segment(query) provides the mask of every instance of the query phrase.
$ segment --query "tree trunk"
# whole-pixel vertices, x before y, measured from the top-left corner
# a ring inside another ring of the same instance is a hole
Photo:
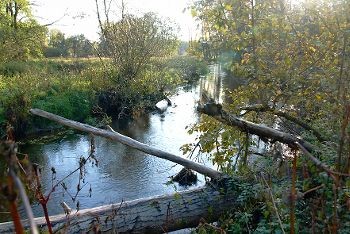
[[[197,110],[202,113],[206,114],[229,126],[233,126],[239,128],[243,132],[247,132],[259,136],[263,138],[271,139],[273,141],[278,141],[282,143],[286,144],[293,149],[298,149],[297,142],[310,152],[313,152],[315,148],[313,145],[308,142],[303,140],[301,137],[292,135],[263,125],[250,122],[242,119],[238,117],[223,110],[221,104],[210,103],[208,104],[197,106]]]
[[[213,179],[219,179],[223,177],[223,174],[213,169],[200,164],[194,162],[185,158],[177,156],[161,150],[154,148],[128,137],[116,132],[113,132],[93,127],[89,125],[63,118],[63,117],[54,114],[38,109],[31,109],[29,113],[39,116],[55,121],[61,124],[75,129],[93,134],[99,136],[107,138],[113,141],[119,142],[123,144],[131,147],[148,154],[177,163],[187,168],[191,169],[209,177]]]
[[[81,210],[77,212],[73,211],[68,215],[63,214],[50,217],[51,222],[54,232],[61,231],[65,233],[95,233],[99,231],[103,232],[120,233],[162,233],[192,227],[196,227],[202,221],[209,222],[213,222],[217,220],[220,214],[234,207],[236,196],[233,191],[224,193],[220,193],[217,189],[210,186],[204,187],[172,194],[146,198],[88,209]],[[14,227],[12,222],[8,222],[0,224],[0,233],[14,233]],[[35,218],[36,225],[47,231],[47,226],[44,217]],[[24,222],[24,227],[29,228],[28,222]]]

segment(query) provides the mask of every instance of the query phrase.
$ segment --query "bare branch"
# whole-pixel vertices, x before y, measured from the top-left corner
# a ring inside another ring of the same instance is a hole
[[[278,220],[278,222],[279,224],[283,234],[285,234],[285,233],[281,219],[276,204],[272,191],[271,187],[269,186],[263,175],[261,176],[263,180],[267,187],[268,191],[270,195],[274,210],[275,210],[276,216]]]
[[[272,128],[265,126],[253,123],[242,119],[232,114],[230,114],[223,110],[222,109],[221,105],[213,103],[211,104],[207,104],[203,106],[200,106],[196,109],[200,112],[206,114],[227,125],[231,126],[238,127],[241,131],[250,133],[261,137],[270,139],[274,141],[278,141],[284,143],[288,145],[292,148],[296,148],[295,142],[299,143],[310,152],[313,152],[315,148],[313,145],[297,136],[282,132]]]
[[[329,166],[322,162],[311,154],[306,148],[299,143],[297,142],[295,142],[295,143],[308,159],[313,162],[316,166],[317,167],[323,171],[327,172],[334,180],[334,175],[349,177],[350,177],[350,174],[341,173],[333,170],[329,168]]]

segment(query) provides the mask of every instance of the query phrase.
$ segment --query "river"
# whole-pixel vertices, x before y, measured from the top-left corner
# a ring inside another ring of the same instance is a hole
[[[76,193],[79,180],[79,171],[64,180],[67,191],[60,184],[52,194],[48,204],[49,215],[63,213],[63,209],[60,205],[64,200],[71,208],[75,209],[79,200],[79,209],[89,208],[129,200],[174,192],[188,188],[179,186],[177,183],[169,184],[169,177],[180,171],[182,167],[171,162],[151,156],[115,142],[99,137],[94,137],[96,149],[95,156],[98,161],[98,165],[87,162],[84,179],[81,183],[82,188],[74,202],[72,198]],[[184,88],[179,88],[174,96],[170,97],[172,104],[163,114],[154,112],[137,118],[125,124],[114,125],[115,130],[136,140],[177,155],[182,156],[180,148],[183,144],[194,142],[195,136],[187,133],[187,127],[199,121],[200,117],[196,110],[196,105],[203,93],[213,99],[220,102],[225,101],[224,88],[236,86],[235,82],[225,76],[218,65],[214,65],[210,67],[210,73],[195,85]],[[41,177],[43,188],[46,195],[51,189],[52,185],[80,166],[78,158],[83,157],[87,158],[89,154],[90,136],[82,133],[65,134],[60,138],[43,143],[34,143],[22,147],[21,151],[30,155],[31,161],[37,163],[43,168]],[[43,216],[41,206],[35,202],[33,209],[35,216]],[[190,188],[201,186],[205,183],[205,178],[199,175],[199,181]],[[200,161],[210,165],[209,160],[205,158]],[[54,179],[51,168],[56,172]]]

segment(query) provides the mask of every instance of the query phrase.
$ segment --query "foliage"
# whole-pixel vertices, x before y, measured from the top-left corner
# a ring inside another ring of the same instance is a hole
[[[243,80],[243,84],[238,88],[229,92],[232,101],[224,104],[224,108],[230,112],[250,121],[264,124],[302,137],[318,148],[314,155],[331,168],[339,172],[350,173],[349,122],[350,114],[349,45],[350,27],[348,17],[350,6],[347,1],[309,1],[301,3],[277,1],[226,0],[222,1],[200,0],[194,3],[191,10],[194,16],[201,20],[203,33],[200,43],[205,46],[211,60],[220,57],[225,58],[226,66]],[[210,154],[212,159],[224,172],[245,175],[262,170],[266,171],[264,177],[271,177],[270,186],[273,192],[283,228],[287,230],[294,227],[301,232],[328,230],[330,232],[346,230],[348,223],[349,177],[332,179],[302,157],[298,157],[297,168],[296,190],[309,195],[297,200],[295,210],[296,222],[291,223],[292,205],[278,202],[285,196],[283,190],[291,191],[291,158],[295,157],[287,147],[273,142],[265,144],[264,157],[272,157],[270,161],[252,155],[259,141],[248,133],[242,133],[237,129],[225,126],[209,118],[203,118],[202,122],[190,130],[201,133],[198,138],[202,151]],[[271,232],[281,227],[275,214],[273,219],[260,219],[258,227],[253,230]],[[267,193],[264,209],[271,207],[271,196]],[[313,129],[326,140],[321,140],[309,129]],[[254,170],[253,162],[259,165],[259,170]],[[312,192],[306,192],[322,185],[322,187]],[[196,52],[206,52],[198,46]],[[185,147],[186,152],[193,149]],[[242,230],[248,230],[243,224]],[[234,221],[234,226],[240,222]],[[260,181],[263,186],[268,186]]]
[[[48,46],[45,48],[44,53],[45,57],[86,57],[95,55],[94,44],[87,39],[83,34],[79,35],[71,36],[66,38],[64,34],[57,30],[51,30],[49,33],[49,39]]]
[[[35,128],[46,128],[48,123],[44,121],[37,121],[30,116],[28,112],[29,108],[35,107],[44,109],[69,118],[81,121],[89,116],[93,105],[95,101],[95,91],[106,88],[108,80],[104,80],[100,67],[101,63],[93,60],[79,61],[46,60],[46,61],[14,62],[9,64],[15,64],[19,67],[23,68],[25,72],[21,70],[15,69],[11,72],[0,76],[0,101],[1,105],[0,114],[1,136],[3,136],[6,125],[9,124],[15,128],[17,136],[22,136],[25,132]]]
[[[43,46],[46,38],[46,28],[38,24],[31,14],[31,11],[29,1],[25,0],[6,0],[0,2],[0,61],[23,60],[33,57],[38,57],[41,55]]]
[[[206,64],[198,59],[194,57],[188,56],[177,56],[175,57],[171,57],[171,58],[167,60],[166,65],[169,69],[173,69],[178,73],[181,78],[189,82],[195,81],[199,79],[199,78],[209,72]]]
[[[99,14],[99,18],[102,36],[108,50],[108,54],[107,55],[111,57],[116,68],[125,79],[125,81],[139,78],[145,67],[150,61],[152,57],[160,57],[168,55],[175,49],[176,43],[175,36],[171,25],[165,23],[153,13],[147,13],[140,17],[129,14],[122,15],[122,20],[115,22],[111,22],[108,15],[107,15],[104,23]]]

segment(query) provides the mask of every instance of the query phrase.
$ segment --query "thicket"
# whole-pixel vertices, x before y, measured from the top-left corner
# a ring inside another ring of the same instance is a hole
[[[88,59],[60,59],[20,61],[14,61],[0,64],[0,136],[5,137],[6,127],[10,126],[14,127],[17,136],[22,137],[27,133],[56,128],[50,122],[37,119],[29,115],[28,110],[35,107],[54,113],[59,114],[67,118],[92,124],[97,124],[108,116],[112,118],[128,118],[154,108],[155,103],[164,98],[165,93],[186,80],[193,79],[206,72],[204,64],[192,58],[181,56],[174,58],[163,58],[153,59],[147,66],[138,79],[125,83],[124,78],[111,64],[110,60]],[[188,69],[183,70],[177,65],[189,60]]]
[[[191,48],[207,59],[225,58],[225,66],[242,80],[242,85],[235,90],[229,90],[230,102],[224,104],[223,108],[229,113],[249,121],[272,127],[299,137],[312,144],[315,150],[311,153],[296,147],[290,147],[263,136],[259,139],[248,131],[225,125],[221,122],[205,116],[200,123],[194,126],[190,131],[200,133],[196,143],[182,147],[186,153],[198,147],[201,152],[208,153],[211,160],[223,171],[234,176],[243,176],[251,182],[242,185],[243,191],[236,206],[211,232],[226,231],[231,233],[250,232],[261,233],[282,232],[321,233],[348,233],[350,229],[350,121],[349,64],[350,39],[349,1],[278,1],[226,0],[222,1],[200,0],[195,2],[191,9],[193,15],[202,22],[203,38]],[[310,159],[310,154],[326,167],[322,168]],[[208,231],[208,225],[203,225],[198,231]],[[265,142],[260,148],[258,142]]]

